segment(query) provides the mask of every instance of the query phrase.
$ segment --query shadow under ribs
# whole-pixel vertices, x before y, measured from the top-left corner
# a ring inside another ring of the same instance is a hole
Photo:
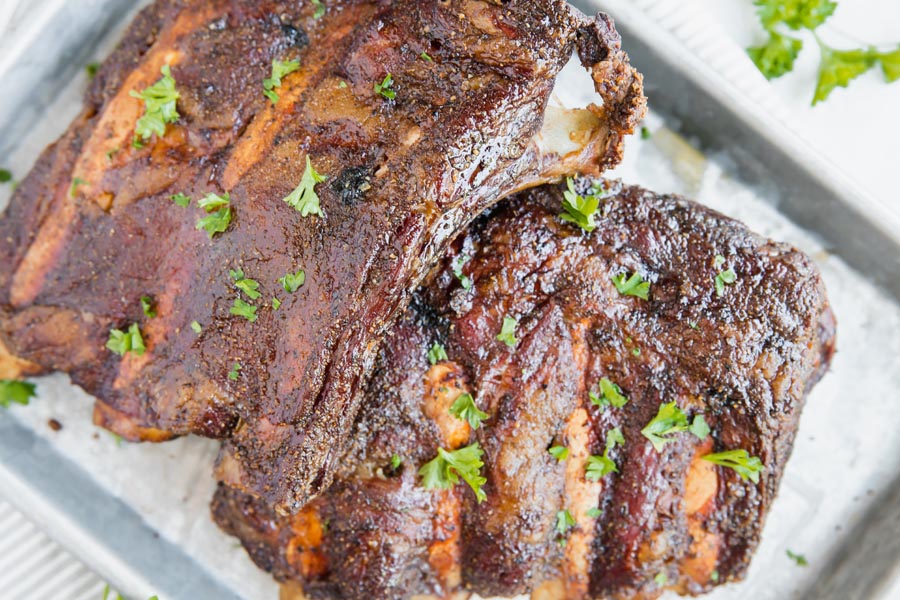
[[[213,501],[213,517],[224,530],[239,537],[256,564],[311,598],[444,598],[531,593],[535,599],[656,598],[665,588],[692,595],[744,576],[788,459],[805,397],[829,366],[834,348],[834,322],[820,274],[810,259],[796,249],[758,236],[739,223],[692,202],[615,184],[602,202],[596,230],[588,234],[559,220],[562,187],[546,186],[517,195],[478,219],[453,245],[384,343],[346,454],[341,457],[333,486],[293,516],[280,517],[266,502],[222,485]],[[416,471],[442,448],[453,449],[477,440],[483,449],[486,501],[477,505],[474,493],[462,483],[449,490],[425,490]],[[705,440],[680,432],[659,453],[641,433],[663,403],[674,401],[692,418],[703,414],[712,432]],[[708,453],[743,448],[765,465],[758,484],[700,458]],[[607,433],[619,426],[625,441],[609,453],[619,470],[593,482],[584,477],[587,457],[603,454]],[[465,391],[489,417],[477,431],[447,413],[450,404]],[[603,376],[620,386],[629,401],[622,408],[593,406],[588,397]],[[619,294],[610,277],[637,272],[651,284],[648,300]],[[738,275],[721,296],[715,291],[718,254]],[[496,339],[506,315],[519,319],[514,349]],[[459,255],[472,256],[464,269],[474,286],[467,292],[451,271]],[[449,359],[430,366],[426,353],[435,341],[444,344]],[[555,527],[558,511],[568,510],[576,523],[561,535]],[[555,444],[569,448],[568,458],[559,462],[546,451]],[[578,189],[590,189],[591,181],[579,180]]]
[[[0,346],[35,369],[67,371],[76,383],[98,398],[96,420],[127,438],[159,440],[186,432],[228,438],[217,466],[220,478],[290,512],[327,487],[358,410],[361,383],[372,365],[381,338],[449,241],[481,211],[510,193],[578,171],[596,173],[619,160],[623,135],[630,133],[645,109],[640,76],[631,69],[609,17],[588,18],[560,0],[473,1],[469,0],[328,1],[320,18],[313,3],[236,0],[159,0],[139,14],[116,51],[99,70],[81,114],[61,139],[45,152],[0,219]],[[170,65],[178,89],[180,119],[138,149],[131,144],[144,104],[128,94],[155,83],[164,65]],[[556,75],[575,51],[591,74],[604,105],[543,118]],[[304,218],[283,200],[301,180],[308,156],[328,181],[316,187],[324,216]],[[209,192],[228,193],[234,217],[227,231],[210,240],[194,226],[203,214],[195,202]],[[262,283],[255,323],[228,313],[238,293],[228,275],[233,268]],[[104,348],[109,332],[139,322],[147,345],[146,355],[118,357]],[[300,70],[285,77],[274,106],[261,92],[273,60],[300,60]],[[307,282],[293,295],[279,290],[277,278],[304,268]],[[144,318],[138,301],[144,294],[155,299],[157,318]],[[375,93],[374,85],[392,74],[395,99]],[[182,192],[195,200],[189,208],[175,207],[169,197]],[[236,362],[243,368],[237,381],[226,377]],[[272,310],[270,297],[278,295],[282,309]],[[199,336],[190,329],[194,320],[203,326]]]

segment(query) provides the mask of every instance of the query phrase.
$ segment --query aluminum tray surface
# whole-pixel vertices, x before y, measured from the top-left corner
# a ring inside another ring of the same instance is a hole
[[[897,238],[890,235],[891,218],[836,177],[796,141],[701,66],[673,39],[624,1],[601,2],[616,18],[636,65],[646,74],[654,114],[648,121],[652,138],[630,140],[625,163],[615,175],[661,192],[680,192],[744,221],[761,233],[795,244],[815,258],[822,269],[839,322],[839,349],[832,371],[810,397],[794,451],[747,582],[720,589],[709,597],[724,600],[889,598],[887,589],[897,565],[900,518],[900,416],[890,400],[900,386],[900,309],[897,303]],[[277,598],[276,584],[254,567],[241,549],[210,522],[207,505],[215,486],[209,474],[217,445],[206,440],[184,439],[158,446],[122,444],[90,423],[91,399],[60,375],[38,379],[39,395],[30,405],[0,412],[0,493],[130,598],[192,599]],[[0,100],[0,155],[17,176],[25,174],[43,147],[57,137],[79,110],[86,81],[80,67],[92,57],[104,57],[127,22],[114,18],[132,7],[126,0],[88,0],[74,11],[62,1],[43,0],[51,13],[0,60],[0,77],[13,82],[39,39],[45,44],[38,58],[28,61],[26,78],[59,84],[40,87],[11,86]],[[556,100],[567,107],[589,103],[583,72],[573,67],[561,76]],[[811,566],[801,569],[785,558],[786,549],[805,554]],[[59,48],[49,42],[61,28],[81,32],[80,37],[58,35]],[[46,426],[51,417],[65,426],[57,433]],[[7,186],[0,190],[0,208],[8,201]]]

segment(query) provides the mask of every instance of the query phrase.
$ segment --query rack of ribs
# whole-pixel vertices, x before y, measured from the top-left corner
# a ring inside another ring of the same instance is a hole
[[[576,172],[596,174],[619,160],[623,136],[631,132],[645,109],[640,76],[630,67],[608,16],[586,17],[560,0],[330,0],[324,3],[233,0],[159,0],[140,13],[111,57],[102,65],[86,97],[84,110],[58,142],[47,149],[0,219],[0,358],[3,373],[61,371],[98,399],[96,419],[129,439],[157,439],[191,433],[227,438],[217,466],[219,478],[288,513],[296,510],[330,485],[364,394],[360,393],[384,335],[451,240],[480,213],[508,194]],[[590,72],[603,103],[574,111],[547,110],[555,77],[574,52]],[[132,327],[141,335],[141,351],[128,352]],[[104,347],[116,331],[123,357]],[[139,301],[145,296],[152,305],[145,315]]]
[[[477,220],[450,248],[385,341],[333,486],[293,516],[281,516],[267,502],[222,484],[213,500],[213,517],[225,531],[239,538],[256,564],[311,598],[456,598],[531,593],[533,599],[654,598],[667,589],[693,595],[744,576],[791,450],[804,399],[832,361],[835,325],[819,272],[808,257],[792,247],[762,238],[737,222],[678,196],[658,196],[638,188],[609,184],[592,234],[559,219],[565,186],[542,186],[509,199]],[[483,502],[464,482],[446,489],[428,489],[421,469],[440,452],[469,447],[476,441],[482,451]],[[672,401],[685,418],[684,426],[655,439],[649,426]],[[754,473],[742,472],[706,459],[736,449],[760,460]],[[454,416],[452,406],[466,393],[484,415],[474,423]],[[573,189],[585,194],[600,188],[593,180],[579,179]],[[506,318],[517,320],[512,339],[498,335]],[[625,287],[635,272],[649,288]],[[436,342],[446,352],[427,357]]]

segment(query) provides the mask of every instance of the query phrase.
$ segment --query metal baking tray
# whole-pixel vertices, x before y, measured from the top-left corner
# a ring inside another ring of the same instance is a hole
[[[575,1],[586,13],[602,9],[613,15],[634,63],[644,74],[652,111],[647,123],[653,137],[630,141],[625,163],[615,175],[662,192],[681,192],[745,221],[761,233],[796,244],[821,264],[839,322],[839,350],[833,370],[809,398],[794,452],[747,581],[718,590],[709,597],[718,600],[816,600],[889,599],[900,590],[900,435],[900,416],[893,403],[900,380],[900,218],[864,194],[771,116],[690,52],[674,36],[652,22],[631,0]],[[30,406],[0,411],[0,494],[133,600],[158,595],[161,600],[192,599],[277,598],[277,585],[253,566],[240,548],[211,524],[206,507],[215,485],[209,475],[216,444],[205,440],[184,439],[158,446],[122,444],[90,424],[90,398],[59,375],[38,379],[39,395]],[[21,178],[45,145],[56,138],[80,109],[84,63],[107,54],[140,3],[127,0],[7,0],[13,3],[12,31],[0,37],[0,80],[11,82],[0,96],[0,163]],[[589,101],[581,86],[565,83],[557,93],[563,104]],[[810,566],[800,568],[784,557],[787,549],[805,554]],[[51,417],[64,423],[59,433],[46,426]],[[0,208],[8,201],[9,186],[0,187]],[[575,82],[578,74],[565,74],[562,82]]]

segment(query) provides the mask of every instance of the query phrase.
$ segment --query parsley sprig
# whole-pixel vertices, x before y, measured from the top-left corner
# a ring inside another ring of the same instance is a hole
[[[15,380],[0,380],[0,407],[7,408],[13,403],[25,406],[35,394],[35,385],[27,382]]]
[[[874,47],[854,49],[837,49],[826,44],[818,34],[818,30],[837,9],[837,2],[830,0],[755,0],[759,21],[769,37],[763,45],[747,48],[749,56],[767,79],[775,79],[793,70],[795,62],[805,42],[787,32],[811,31],[820,51],[820,63],[817,83],[812,103],[814,105],[827,99],[836,87],[847,87],[852,80],[879,64],[888,83],[900,80],[900,48],[884,51]]]
[[[716,275],[714,279],[715,288],[717,296],[720,297],[724,295],[726,285],[733,285],[737,280],[736,272],[731,268],[719,271]],[[714,266],[717,270],[721,268],[727,260],[721,255],[716,255],[714,262]]]
[[[171,74],[170,66],[166,64],[161,69],[162,77],[156,82],[140,92],[131,91],[130,95],[135,98],[143,100],[145,104],[145,114],[136,122],[135,135],[147,142],[154,133],[160,137],[164,136],[166,124],[176,122],[180,117],[176,107],[180,95],[176,88],[176,83]]]
[[[578,524],[568,509],[557,511],[556,518],[556,524],[555,529],[558,535],[561,537],[565,536],[569,529],[573,528]]]
[[[459,254],[452,262],[452,269],[454,275],[460,283],[463,289],[467,291],[471,290],[473,286],[473,283],[471,278],[463,273],[463,269],[472,257],[466,254]]]
[[[274,90],[282,85],[282,78],[300,69],[300,64],[299,60],[283,61],[275,58],[272,63],[271,72],[271,76],[263,80],[264,95],[271,101],[273,105],[278,103],[280,97]]]
[[[459,419],[467,422],[472,429],[477,429],[481,426],[483,421],[489,418],[488,414],[480,410],[476,404],[473,396],[468,393],[463,393],[458,396],[449,409],[450,414]]]
[[[278,281],[286,292],[293,294],[301,287],[305,284],[306,275],[304,270],[301,269],[293,273],[287,273],[282,277],[278,279]]]
[[[597,481],[608,474],[619,472],[616,464],[609,456],[610,451],[618,445],[624,445],[625,441],[621,428],[617,427],[607,433],[605,450],[603,455],[593,455],[588,458],[586,464],[586,472],[585,476],[588,480]]]
[[[141,357],[146,351],[146,347],[138,323],[133,323],[126,332],[116,329],[111,330],[107,341],[106,348],[115,353],[122,356],[129,352]]]
[[[431,365],[435,365],[439,362],[448,360],[448,356],[443,345],[436,341],[429,350],[427,354],[427,357]]]
[[[471,487],[479,504],[488,497],[481,487],[488,481],[481,474],[483,451],[477,442],[470,445],[450,452],[438,447],[438,455],[420,468],[418,473],[422,477],[424,488],[429,489],[449,489],[458,483],[461,478]]]
[[[567,459],[569,455],[569,451],[568,447],[556,445],[548,449],[548,453],[559,462],[563,461]]]
[[[233,281],[235,287],[249,297],[249,298],[254,300],[259,298],[261,294],[258,290],[260,286],[259,282],[250,278],[246,278],[242,269],[235,270],[230,270],[229,274]]]
[[[243,317],[244,318],[251,323],[257,321],[257,307],[246,302],[239,298],[235,298],[234,302],[229,311],[231,315]]]
[[[374,83],[374,92],[381,95],[388,100],[394,100],[396,97],[396,92],[393,88],[394,81],[392,76],[389,72],[382,81],[381,83]]]
[[[661,405],[656,416],[640,432],[650,441],[657,452],[662,452],[665,445],[673,440],[671,436],[679,433],[688,431],[701,440],[709,436],[710,430],[703,416],[698,414],[689,424],[687,415],[678,407],[675,401]]]
[[[743,449],[735,449],[707,455],[701,457],[705,460],[724,467],[730,468],[738,473],[742,480],[749,480],[756,484],[759,482],[759,475],[764,469],[762,462],[758,457],[749,455],[747,451]]]
[[[198,201],[198,205],[209,215],[198,220],[196,224],[196,229],[206,231],[211,240],[216,233],[221,233],[225,232],[230,224],[232,218],[232,214],[230,206],[230,196],[228,192],[220,196],[214,193],[210,193]]]
[[[315,191],[315,186],[326,181],[328,176],[319,174],[312,165],[310,157],[307,154],[306,161],[306,167],[300,183],[296,189],[283,200],[285,202],[301,213],[301,216],[306,217],[310,215],[324,216],[320,206],[319,198]]]
[[[510,348],[514,348],[518,341],[515,334],[516,329],[518,325],[518,321],[514,317],[505,316],[502,323],[501,330],[496,339],[504,343]]]
[[[600,190],[596,188],[586,195],[580,195],[575,191],[573,178],[569,177],[567,181],[567,189],[563,194],[564,198],[562,204],[563,212],[559,216],[564,221],[578,226],[589,233],[596,229],[595,216],[599,207],[600,197]]]
[[[643,280],[642,276],[637,271],[627,278],[624,272],[611,277],[613,283],[620,295],[633,296],[644,300],[648,300],[649,296],[650,283]]]
[[[600,393],[598,394],[592,391],[589,392],[589,398],[592,404],[602,408],[610,405],[616,408],[621,408],[627,404],[628,399],[623,393],[620,387],[614,383],[607,377],[602,377],[599,383],[599,387]]]

